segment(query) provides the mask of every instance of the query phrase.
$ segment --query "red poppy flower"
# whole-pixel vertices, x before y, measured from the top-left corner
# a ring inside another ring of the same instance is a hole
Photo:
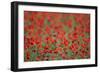
[[[89,43],[90,42],[90,38],[83,38],[83,41]]]
[[[90,27],[86,27],[88,28],[85,28],[85,32],[90,33]]]
[[[66,22],[68,23],[66,23],[69,28],[73,27],[72,26],[72,20],[71,19]]]
[[[82,48],[86,49],[85,48],[88,46],[85,44],[81,44]]]
[[[36,53],[36,50],[32,50],[33,53]]]
[[[51,56],[51,59],[54,60],[55,60],[56,57],[55,56]]]
[[[55,52],[60,52],[58,53],[62,52],[62,48],[57,48],[56,47]]]
[[[63,53],[61,54],[60,54],[63,59],[66,59],[66,55]]]
[[[46,46],[45,45],[44,49],[48,49],[50,47]]]
[[[73,34],[73,40],[77,40],[78,39],[78,35],[75,31]]]
[[[76,52],[78,48],[78,44],[74,43],[70,46],[70,47],[73,52]]]
[[[46,32],[49,33],[50,33],[50,29],[51,31],[50,27],[46,26]]]
[[[26,55],[27,60],[31,59],[30,58],[30,51],[29,53],[27,50]]]
[[[82,24],[82,19],[83,21],[82,17],[83,19],[83,15],[79,14],[77,14],[75,15],[75,19],[78,23]],[[77,15],[78,15],[78,16],[77,17]]]
[[[55,49],[53,52],[57,54],[58,52],[59,51]]]
[[[52,38],[51,37],[51,42],[54,43],[56,42],[56,40]]]
[[[68,44],[68,40],[64,39],[64,42],[65,46],[68,46],[69,42]]]
[[[36,59],[36,61],[39,61],[40,60],[40,56],[37,56]]]
[[[40,27],[43,27],[44,23],[44,19],[41,18],[41,19],[36,20],[36,24]]]

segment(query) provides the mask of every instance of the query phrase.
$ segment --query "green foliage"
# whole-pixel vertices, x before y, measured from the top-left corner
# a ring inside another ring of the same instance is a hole
[[[67,55],[68,57],[72,57],[73,56],[73,52],[69,49],[68,48]]]

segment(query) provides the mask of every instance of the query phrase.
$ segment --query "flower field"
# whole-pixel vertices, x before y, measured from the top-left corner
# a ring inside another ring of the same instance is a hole
[[[74,13],[67,13],[49,12],[44,12],[28,11],[24,11],[24,60],[25,62],[36,61],[43,61],[60,60],[68,60],[85,59],[89,59],[90,57],[90,14]]]

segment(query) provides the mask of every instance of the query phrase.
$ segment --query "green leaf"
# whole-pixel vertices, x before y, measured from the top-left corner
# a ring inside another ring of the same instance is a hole
[[[46,53],[45,56],[49,57],[51,54],[50,53]]]
[[[60,46],[63,48],[66,46],[63,44]]]
[[[68,49],[67,54],[68,57],[72,57],[73,55],[73,53],[70,49],[69,51]]]
[[[24,35],[28,35],[28,31],[24,31]]]
[[[69,30],[68,26],[66,26],[64,25],[63,27],[67,34],[69,31]]]
[[[65,18],[64,20],[62,17],[61,22],[65,22]]]
[[[46,43],[42,43],[42,46],[45,47],[46,45]]]
[[[62,58],[59,54],[56,58],[58,59],[56,60],[62,60]]]
[[[87,33],[85,33],[85,38],[89,38],[91,36]]]
[[[81,59],[81,56],[78,55],[76,58],[79,59]]]
[[[50,21],[49,23],[48,19],[45,19],[44,24],[46,25],[50,25]]]
[[[24,24],[27,25],[31,25],[31,21],[29,20],[27,20],[27,22],[26,20]]]
[[[57,47],[53,44],[51,46],[52,51],[53,50]]]

